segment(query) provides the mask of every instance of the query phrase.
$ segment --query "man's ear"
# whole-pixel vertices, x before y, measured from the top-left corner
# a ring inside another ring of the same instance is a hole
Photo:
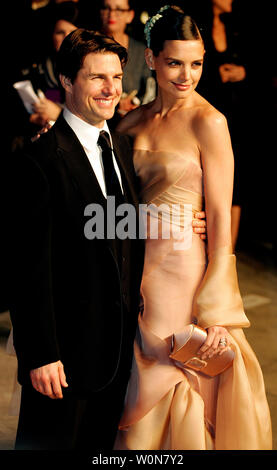
[[[154,61],[154,57],[153,52],[150,48],[146,48],[145,51],[145,60],[150,70],[155,70]]]
[[[70,92],[71,92],[72,84],[71,80],[67,77],[61,74],[60,73],[59,77],[61,84],[65,90],[65,91]]]

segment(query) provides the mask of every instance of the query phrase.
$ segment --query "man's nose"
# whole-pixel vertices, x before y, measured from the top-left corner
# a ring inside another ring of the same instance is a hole
[[[116,88],[113,80],[111,79],[106,79],[104,83],[103,90],[102,90],[104,94],[108,96],[116,94]]]

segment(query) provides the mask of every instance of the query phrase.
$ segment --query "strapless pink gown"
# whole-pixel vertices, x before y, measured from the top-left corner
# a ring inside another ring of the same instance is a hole
[[[203,209],[203,176],[200,164],[188,156],[159,151],[134,150],[134,165],[141,182],[143,203],[165,208],[163,212],[171,230],[169,238],[163,239],[161,230],[161,216],[154,211],[148,216],[145,262],[141,291],[144,301],[144,313],[140,318],[134,349],[134,358],[131,376],[127,392],[125,408],[120,424],[115,449],[146,450],[170,449],[177,450],[193,450],[216,449],[224,450],[272,449],[271,423],[262,374],[259,364],[241,329],[250,325],[245,315],[238,287],[234,257],[229,247],[222,247],[207,259],[206,244],[185,225],[191,219],[193,213]],[[180,369],[169,357],[171,335],[180,331],[187,325],[195,321],[204,328],[215,325],[225,325],[236,352],[233,366],[217,377],[209,378],[188,369]],[[156,239],[150,238],[149,224],[156,218],[159,222]],[[184,205],[184,213],[176,220],[173,213],[177,204]],[[174,226],[181,230],[180,238],[176,241]]]

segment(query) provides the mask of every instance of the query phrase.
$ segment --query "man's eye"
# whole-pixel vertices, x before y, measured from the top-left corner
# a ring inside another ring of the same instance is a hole
[[[193,63],[193,66],[199,67],[202,66],[202,62],[197,62]]]
[[[177,66],[181,64],[177,61],[172,61],[168,63],[170,64],[168,65],[173,66]]]

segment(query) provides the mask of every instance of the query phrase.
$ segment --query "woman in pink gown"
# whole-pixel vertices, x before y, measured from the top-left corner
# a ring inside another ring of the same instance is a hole
[[[147,213],[147,232],[145,262],[141,291],[144,302],[144,311],[140,318],[134,349],[134,358],[124,411],[120,424],[115,449],[151,450],[160,449],[208,450],[215,449],[222,450],[271,449],[271,422],[261,369],[254,353],[245,338],[242,328],[250,326],[244,311],[238,286],[234,255],[232,254],[230,220],[233,180],[233,158],[231,142],[225,117],[195,91],[202,73],[204,46],[199,30],[193,20],[177,7],[164,6],[146,25],[146,62],[156,73],[159,93],[154,101],[131,112],[120,124],[119,131],[134,136],[134,167],[141,182],[141,198],[144,203],[153,209]],[[208,337],[199,352],[199,358],[205,360],[223,352],[231,345],[235,352],[234,364],[221,374],[211,378],[187,367],[180,368],[170,357],[172,335],[182,332],[185,326],[194,323],[207,330]],[[203,210],[204,205],[206,210],[208,243],[188,229],[190,220],[195,212]],[[149,228],[154,221],[158,221],[156,236],[152,237]],[[181,216],[176,218],[174,212],[177,206],[184,208]],[[164,237],[164,224],[171,229],[169,236]],[[157,209],[163,208],[162,218]]]

